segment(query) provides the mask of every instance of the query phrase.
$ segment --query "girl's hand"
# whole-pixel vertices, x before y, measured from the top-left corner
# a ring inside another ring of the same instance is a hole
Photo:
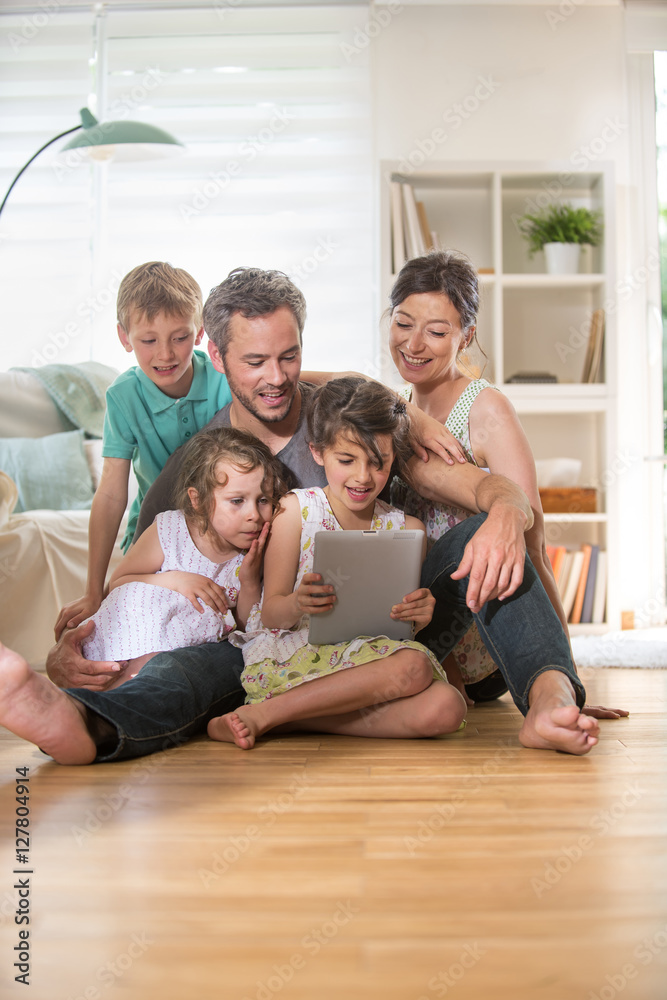
[[[403,597],[403,603],[392,606],[391,618],[395,620],[412,621],[417,625],[416,632],[422,629],[431,622],[435,606],[435,599],[428,588],[421,588]]]
[[[303,578],[294,595],[299,614],[318,614],[330,610],[333,606],[336,599],[333,586],[323,584],[321,574],[307,573]]]
[[[464,465],[467,461],[461,446],[457,440],[444,425],[412,404],[407,404],[411,424],[413,449],[418,457],[424,461],[428,461],[428,451],[430,450],[450,465],[454,465],[456,460]]]
[[[198,600],[223,616],[229,608],[226,595],[222,587],[209,578],[202,575],[183,571],[168,571],[156,575],[156,584],[165,587],[181,594],[189,600],[197,611],[203,614],[204,610]]]
[[[267,521],[263,526],[259,537],[253,541],[242,561],[239,573],[239,584],[246,587],[250,586],[257,587],[261,584],[264,553],[270,530],[271,523]]]

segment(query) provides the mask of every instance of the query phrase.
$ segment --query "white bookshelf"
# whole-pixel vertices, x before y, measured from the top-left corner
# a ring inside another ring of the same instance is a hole
[[[547,542],[577,548],[587,540],[608,551],[607,610],[605,628],[619,627],[616,538],[619,526],[614,476],[608,473],[615,450],[615,353],[611,346],[615,343],[613,164],[601,163],[586,172],[573,171],[570,164],[550,163],[536,164],[430,163],[428,170],[401,173],[397,163],[386,161],[381,164],[380,195],[380,265],[381,313],[386,309],[393,278],[389,181],[398,180],[412,184],[416,198],[424,203],[430,228],[438,233],[442,246],[465,252],[479,268],[493,271],[480,274],[480,310],[477,336],[489,360],[484,374],[508,395],[517,411],[537,459],[576,457],[583,462],[579,485],[597,488],[598,511],[590,514],[549,514],[545,516]],[[599,248],[584,247],[578,274],[569,276],[546,275],[542,253],[530,259],[515,220],[548,200],[565,200],[603,212],[604,240]],[[592,385],[581,383],[591,313],[602,306],[605,310],[605,342],[600,380]],[[521,371],[547,371],[557,376],[558,383],[510,384],[506,379]],[[396,381],[388,353],[384,351],[386,380]],[[600,631],[600,626],[585,624],[571,627],[573,632]]]

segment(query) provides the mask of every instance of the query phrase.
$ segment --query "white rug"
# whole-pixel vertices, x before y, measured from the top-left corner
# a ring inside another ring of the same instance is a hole
[[[571,638],[572,646],[576,665],[583,667],[622,667],[667,669],[667,627],[612,632],[602,635],[578,635]]]

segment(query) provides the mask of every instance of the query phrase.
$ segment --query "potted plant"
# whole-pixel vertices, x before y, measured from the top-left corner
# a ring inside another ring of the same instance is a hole
[[[574,208],[570,203],[555,203],[534,214],[524,214],[518,221],[519,230],[528,243],[530,257],[540,250],[544,250],[548,273],[557,274],[577,273],[578,269],[580,250],[582,245],[598,246],[601,242],[603,229],[601,211],[592,211],[584,207]]]

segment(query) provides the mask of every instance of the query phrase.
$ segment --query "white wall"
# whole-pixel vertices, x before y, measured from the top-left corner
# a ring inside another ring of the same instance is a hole
[[[629,104],[637,99],[633,64],[626,55],[626,15],[623,7],[555,4],[547,6],[416,6],[384,8],[383,26],[374,45],[376,152],[378,160],[412,160],[422,170],[443,161],[548,161],[581,166],[601,160],[614,162],[616,181],[617,286],[620,290],[617,315],[619,333],[615,361],[620,378],[616,409],[617,447],[609,474],[618,475],[621,532],[619,554],[620,610],[633,609],[644,625],[663,619],[664,571],[660,468],[643,460],[661,446],[661,401],[656,398],[656,351],[649,356],[647,317],[655,300],[656,268],[646,268],[658,224],[643,225],[646,209],[643,188],[644,161],[637,153],[638,142],[650,150],[650,136],[640,136],[635,106],[631,117]]]

